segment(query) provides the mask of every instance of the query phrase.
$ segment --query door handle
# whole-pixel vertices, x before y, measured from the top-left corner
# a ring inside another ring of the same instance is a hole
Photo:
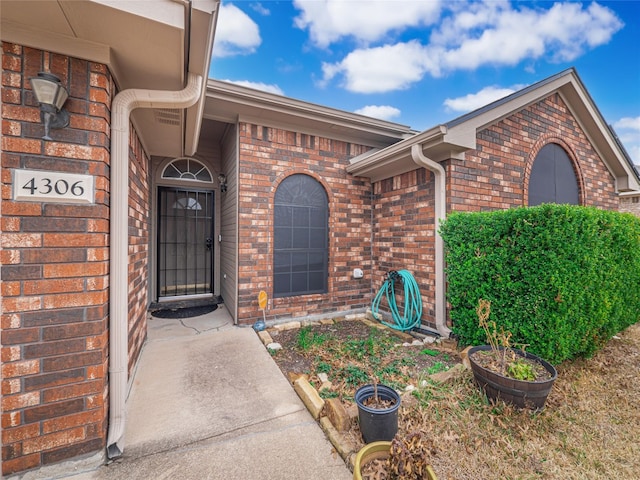
[[[211,237],[207,237],[209,238],[206,238],[205,243],[207,250],[211,250],[213,242],[213,239]]]

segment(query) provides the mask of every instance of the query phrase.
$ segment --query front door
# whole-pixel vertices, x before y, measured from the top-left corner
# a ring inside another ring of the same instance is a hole
[[[213,245],[214,197],[212,191],[193,190],[178,188],[160,187],[158,198],[158,295],[160,299],[167,299],[188,296],[204,296],[213,294]]]

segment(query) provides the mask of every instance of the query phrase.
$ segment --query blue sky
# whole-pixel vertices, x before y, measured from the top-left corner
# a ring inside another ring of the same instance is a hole
[[[586,2],[558,1],[371,0],[222,1],[215,40],[210,77],[318,104],[389,120],[423,130],[452,119],[570,67],[575,68],[606,121],[613,126],[633,161],[640,166],[640,0]]]

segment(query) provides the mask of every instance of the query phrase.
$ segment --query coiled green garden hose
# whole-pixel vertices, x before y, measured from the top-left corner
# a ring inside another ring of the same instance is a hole
[[[372,312],[375,318],[381,318],[379,314],[379,307],[381,300],[385,295],[394,323],[389,323],[381,320],[382,323],[392,328],[403,331],[410,330],[420,324],[422,315],[422,304],[420,292],[418,285],[414,277],[408,270],[392,271],[387,274],[386,279],[374,299],[371,306]],[[396,281],[401,281],[404,288],[404,302],[403,315],[400,314],[396,301],[395,288]]]

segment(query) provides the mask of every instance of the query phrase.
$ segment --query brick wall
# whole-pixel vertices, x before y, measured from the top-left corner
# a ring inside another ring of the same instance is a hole
[[[619,206],[620,211],[625,212],[631,213],[639,217],[640,217],[640,195],[634,195],[632,196],[626,196],[620,198],[620,208]]]
[[[113,82],[104,66],[3,42],[2,179],[2,407],[3,473],[7,474],[55,462],[102,448],[105,440],[107,406],[108,276],[109,103],[113,92]],[[12,169],[30,169],[86,174],[95,176],[96,204],[84,205],[12,201]],[[71,95],[65,106],[72,116],[69,129],[51,131],[52,141],[42,141],[43,125],[27,79],[46,69],[59,76]]]
[[[528,196],[527,184],[533,162],[540,149],[549,142],[560,143],[575,164],[582,203],[608,209],[618,209],[618,202],[614,180],[589,143],[585,135],[558,95],[553,95],[479,132],[477,136],[477,150],[467,152],[464,161],[452,159],[444,162],[447,173],[447,211],[473,211],[503,209],[526,205]],[[381,277],[390,270],[406,269],[412,272],[419,285],[423,300],[423,322],[435,324],[435,300],[433,292],[435,287],[433,222],[434,216],[434,176],[422,168],[374,184],[374,239],[373,248],[374,278]]]
[[[419,287],[423,302],[423,321],[435,328],[435,297],[433,293],[435,286],[435,277],[434,194],[435,182],[433,174],[422,168],[374,184],[374,221],[373,225],[374,290],[379,289],[385,279],[385,275],[391,270],[407,270],[412,273]],[[401,309],[405,300],[398,295],[398,305]],[[382,302],[381,309],[385,309],[386,303]]]
[[[147,329],[147,320],[149,269],[149,262],[150,196],[150,157],[146,154],[134,129],[130,125],[129,172],[129,245],[128,276],[129,285],[128,292],[129,331],[129,361],[128,370],[130,376],[137,361],[146,337]]]
[[[239,323],[250,324],[263,317],[257,302],[258,291],[265,290],[272,299],[273,225],[273,204],[275,191],[279,183],[290,174],[304,173],[312,176],[324,186],[329,198],[329,278],[327,294],[307,295],[273,299],[267,313],[272,318],[318,315],[330,312],[345,312],[368,305],[371,299],[371,212],[370,207],[371,187],[369,182],[345,173],[349,158],[367,151],[367,147],[300,133],[242,123],[239,130],[239,226],[238,317]],[[353,280],[352,275],[353,268],[362,268],[365,274],[363,279]]]
[[[618,209],[618,202],[614,180],[559,95],[554,94],[479,132],[477,136],[477,150],[466,153],[465,161],[455,160],[447,161],[448,179],[448,211],[472,211],[510,208],[528,204],[528,181],[534,159],[542,147],[549,143],[557,143],[566,151],[576,170],[582,204],[609,209]]]
[[[3,42],[2,108],[2,202],[1,206],[2,272],[2,472],[8,474],[46,465],[105,448],[108,406],[108,344],[110,104],[116,87],[106,66]],[[130,289],[129,318],[131,366],[137,358],[146,332],[149,188],[148,181],[148,161],[136,134],[132,131],[130,147]],[[12,173],[13,169],[29,169],[92,175],[95,180],[95,203],[90,205],[12,201]],[[48,69],[59,77],[71,94],[64,107],[71,113],[69,128],[51,131],[52,141],[41,140],[44,130],[28,78]]]

